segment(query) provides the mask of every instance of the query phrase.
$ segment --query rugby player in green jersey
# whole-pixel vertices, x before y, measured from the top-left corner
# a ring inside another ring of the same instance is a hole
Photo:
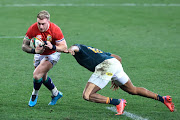
[[[68,49],[67,53],[71,53],[79,64],[84,67],[93,72],[86,85],[83,92],[83,98],[88,101],[99,103],[110,104],[115,105],[117,109],[117,114],[115,115],[119,115],[123,114],[124,109],[126,105],[126,100],[124,99],[116,99],[108,97],[106,97],[97,93],[97,92],[105,87],[108,83],[108,82],[112,80],[112,84],[111,88],[115,89],[116,91],[119,87],[123,90],[133,95],[137,95],[145,97],[154,99],[160,101],[166,105],[172,113],[174,110],[174,105],[170,96],[161,96],[146,89],[142,87],[137,87],[133,85],[130,79],[126,73],[124,71],[121,62],[121,58],[117,55],[101,51],[101,50],[88,46],[80,44],[75,44]]]

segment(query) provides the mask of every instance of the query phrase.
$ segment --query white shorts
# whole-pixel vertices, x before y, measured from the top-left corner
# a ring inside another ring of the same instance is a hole
[[[117,85],[124,85],[129,79],[129,78],[125,72],[124,71],[121,63],[115,58],[111,58],[111,59],[104,60],[103,62],[99,64],[95,67],[95,71],[92,75],[88,81],[89,82],[93,83],[102,89],[103,88],[107,85],[109,81],[114,80],[118,82],[119,84]]]
[[[46,60],[47,60],[52,63],[53,67],[59,60],[60,58],[60,54],[62,53],[56,52],[50,55],[45,55],[35,54],[34,57],[34,66],[37,67],[40,63],[41,61]]]

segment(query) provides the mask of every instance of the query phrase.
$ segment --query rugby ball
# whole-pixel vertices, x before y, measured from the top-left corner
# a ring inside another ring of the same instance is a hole
[[[38,46],[43,46],[44,45],[44,41],[36,37],[33,37],[30,41],[30,47],[34,49]]]

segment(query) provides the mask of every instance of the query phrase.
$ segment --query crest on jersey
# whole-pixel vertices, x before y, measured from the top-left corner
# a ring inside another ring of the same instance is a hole
[[[47,41],[51,41],[50,42],[52,41],[52,37],[49,33],[47,36]]]

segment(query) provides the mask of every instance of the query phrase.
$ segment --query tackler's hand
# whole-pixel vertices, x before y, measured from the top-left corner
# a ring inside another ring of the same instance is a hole
[[[76,52],[79,52],[79,50],[78,46],[74,45],[72,46],[68,49],[69,54],[70,53],[72,54],[70,55],[75,55]]]
[[[71,55],[75,55],[75,51],[74,50],[70,48],[69,50],[68,48],[68,53],[71,53]]]
[[[115,89],[115,91],[119,89],[119,86],[115,84],[115,83],[112,79],[111,84],[111,88],[110,88],[111,90],[113,87],[113,92]]]

